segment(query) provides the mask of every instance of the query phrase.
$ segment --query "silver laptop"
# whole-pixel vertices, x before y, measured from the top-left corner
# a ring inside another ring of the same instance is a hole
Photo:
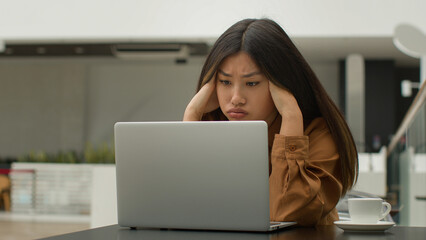
[[[144,228],[191,229],[245,231],[269,231],[296,224],[292,222],[270,223],[269,208],[269,185],[267,125],[262,121],[227,122],[120,122],[115,124],[115,144],[117,188],[117,202],[118,224],[123,227]]]

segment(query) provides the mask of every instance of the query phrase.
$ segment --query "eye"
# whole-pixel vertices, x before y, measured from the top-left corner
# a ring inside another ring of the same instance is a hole
[[[255,86],[259,84],[259,82],[247,82],[246,85],[249,86]]]
[[[220,83],[224,85],[230,85],[231,84],[230,81],[226,80],[219,80]]]

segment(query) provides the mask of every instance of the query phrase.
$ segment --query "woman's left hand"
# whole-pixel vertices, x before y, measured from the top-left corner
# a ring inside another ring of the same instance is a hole
[[[299,106],[296,99],[292,93],[285,89],[281,88],[277,86],[273,83],[269,81],[269,89],[274,103],[278,111],[282,117],[282,124],[280,134],[288,136],[299,136],[303,135],[303,116]]]

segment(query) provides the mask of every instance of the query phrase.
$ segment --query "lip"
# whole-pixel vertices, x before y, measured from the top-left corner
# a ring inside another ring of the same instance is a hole
[[[245,117],[248,113],[242,109],[238,108],[233,108],[227,111],[227,112],[229,116],[230,117],[236,119],[240,119]]]

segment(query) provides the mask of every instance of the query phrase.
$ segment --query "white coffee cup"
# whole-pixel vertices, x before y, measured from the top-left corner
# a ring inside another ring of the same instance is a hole
[[[348,201],[349,214],[352,222],[357,223],[376,223],[385,217],[391,210],[391,205],[380,198],[349,198]],[[383,212],[384,207],[382,206],[386,206],[386,210]]]

